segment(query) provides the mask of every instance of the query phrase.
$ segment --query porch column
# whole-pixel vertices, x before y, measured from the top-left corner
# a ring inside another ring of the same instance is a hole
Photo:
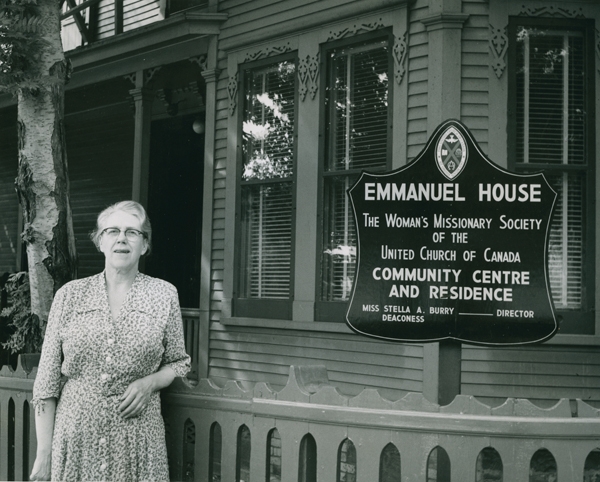
[[[207,59],[207,69],[201,72],[206,85],[205,104],[205,129],[204,160],[204,174],[202,226],[202,241],[200,287],[200,310],[199,343],[197,369],[199,378],[208,378],[210,312],[211,308],[212,236],[213,206],[214,164],[215,150],[217,82],[221,71],[216,67],[216,48],[210,48],[217,42],[212,38]]]
[[[450,118],[461,119],[461,48],[462,28],[469,16],[462,13],[462,0],[430,0],[430,16],[421,20],[428,32],[428,101],[427,124],[428,136],[430,136],[440,123]],[[423,394],[429,401],[447,406],[460,392],[461,376],[461,343],[451,340],[447,340],[439,343],[429,343],[424,345],[423,376]]]
[[[144,85],[144,70],[136,72],[135,79],[135,88],[129,91],[134,101],[135,109],[134,145],[133,164],[132,200],[139,202],[147,209],[148,195],[149,165],[150,143],[150,133],[153,95],[152,91]]]
[[[431,15],[421,20],[428,32],[428,108],[427,117],[428,135],[429,137],[440,123],[451,118],[460,119],[461,113],[461,68],[462,28],[469,16],[461,13],[461,0],[438,0],[431,2],[430,11]]]

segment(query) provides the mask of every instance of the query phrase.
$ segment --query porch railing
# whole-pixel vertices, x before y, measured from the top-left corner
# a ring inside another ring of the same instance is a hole
[[[471,396],[458,396],[450,405],[441,406],[428,402],[421,394],[411,393],[394,402],[382,398],[376,390],[366,389],[356,397],[344,397],[329,383],[325,366],[291,367],[287,385],[278,393],[262,382],[251,391],[244,391],[236,381],[230,381],[222,389],[205,379],[194,387],[180,381],[163,397],[172,480],[219,481],[375,482],[408,481],[438,482],[447,481],[506,482],[595,481],[600,479],[600,411],[579,400],[562,399],[551,409],[542,409],[523,399],[507,399],[503,405],[493,408],[481,403]]]
[[[231,381],[221,388],[205,378],[193,385],[188,381],[178,380],[162,395],[172,480],[197,481],[341,482],[408,481],[439,482],[499,482],[597,481],[600,476],[600,411],[579,400],[562,399],[551,409],[541,409],[524,399],[509,399],[501,406],[492,408],[469,396],[458,396],[450,405],[441,406],[428,402],[421,394],[411,393],[396,401],[385,400],[376,390],[366,389],[356,397],[346,397],[329,383],[325,366],[291,367],[287,385],[279,391],[272,390],[267,384],[259,383],[250,391],[244,391],[237,382]],[[0,480],[27,480],[36,449],[33,416],[29,406],[35,370],[28,374],[20,367],[15,371],[5,366],[0,372]]]
[[[23,368],[19,358],[16,371],[7,365],[2,367],[0,371],[0,480],[6,481],[27,480],[34,461],[37,446],[35,436],[34,414],[30,407],[34,379],[37,372],[37,367],[28,374]]]

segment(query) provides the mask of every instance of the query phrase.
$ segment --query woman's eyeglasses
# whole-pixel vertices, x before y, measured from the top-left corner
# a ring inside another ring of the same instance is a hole
[[[130,241],[135,241],[141,238],[146,236],[144,232],[131,228],[127,228],[124,230],[114,227],[110,227],[104,229],[101,233],[101,235],[105,235],[111,238],[117,238],[121,232],[124,232],[126,238]]]

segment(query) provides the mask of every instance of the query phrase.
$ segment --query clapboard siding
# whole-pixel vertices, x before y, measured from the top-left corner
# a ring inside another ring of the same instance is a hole
[[[368,2],[364,0],[347,0],[343,2],[336,0],[289,0],[285,1],[263,0],[255,0],[242,2],[220,2],[219,9],[229,14],[229,20],[221,27],[220,40],[227,47],[231,44],[248,46],[253,43],[268,40],[273,40],[276,35],[286,37],[293,31],[310,28],[316,28],[327,22],[333,22],[346,18],[357,18],[362,13],[366,15],[372,13],[381,8],[388,8],[395,3],[391,0],[379,0]]]
[[[582,347],[546,345],[512,348],[486,348],[465,346],[463,348],[462,375],[462,393],[495,403],[501,402],[504,397],[528,398],[544,406],[549,406],[561,398],[579,398],[596,407],[600,407],[600,347]]]
[[[17,266],[17,253],[20,240],[18,229],[18,218],[19,206],[14,184],[17,173],[18,163],[17,159],[18,145],[17,141],[16,108],[7,108],[0,113],[0,274],[16,272]]]
[[[287,329],[283,323],[281,329],[261,327],[257,319],[250,327],[219,323],[224,277],[234,275],[224,271],[225,225],[235,221],[226,217],[226,197],[225,180],[236,159],[228,159],[229,123],[228,73],[227,52],[221,51],[218,68],[222,71],[217,85],[215,154],[211,267],[209,376],[216,381],[235,379],[248,388],[257,382],[267,382],[280,389],[286,382],[290,365],[324,364],[327,368],[331,382],[344,393],[357,394],[365,387],[378,388],[389,398],[398,398],[408,391],[423,391],[423,347],[419,345],[398,345],[382,343],[352,334]],[[475,396],[492,404],[500,404],[508,397],[529,398],[540,405],[549,406],[561,397],[578,398],[600,405],[600,362],[595,361],[600,349],[550,346],[507,349],[465,346],[463,350],[461,393]],[[278,45],[290,38],[295,29],[275,35],[273,26],[295,21],[294,28],[301,29],[319,15],[351,5],[357,2],[246,0],[227,0],[219,3],[219,10],[230,14],[221,31],[220,42],[234,46],[232,53],[238,55],[237,49],[261,45]],[[484,151],[488,148],[490,74],[494,75],[489,66],[489,3],[484,0],[464,0],[461,11],[469,15],[461,32],[461,119],[472,131]],[[406,82],[407,156],[411,160],[421,151],[427,141],[429,40],[427,30],[420,20],[430,15],[429,0],[417,0],[408,4],[408,49]],[[238,40],[247,35],[251,41],[244,45]],[[259,37],[262,29],[269,32],[266,38]],[[323,28],[332,28],[328,22]],[[238,104],[235,116],[240,114]]]
[[[88,236],[94,228],[96,218],[99,212],[110,204],[131,197],[133,144],[133,119],[128,102],[96,110],[94,115],[70,115],[65,120],[70,175],[71,203],[73,215],[73,221],[79,264],[78,277],[80,278],[100,272],[104,267],[104,259],[102,254],[98,252]]]
[[[423,364],[423,350],[421,345],[405,345],[382,343],[352,334],[287,329],[283,321],[281,329],[260,327],[259,321],[251,326],[210,323],[209,374],[211,379],[219,381],[234,379],[249,387],[258,382],[267,382],[281,389],[287,380],[290,365],[322,364],[327,366],[330,379],[342,392],[356,395],[366,387],[380,389],[385,396],[396,399],[411,391],[422,392]],[[227,159],[229,135],[227,129],[229,121],[228,72],[227,57],[222,57],[218,65],[222,73],[217,85],[217,101],[215,147],[215,166],[213,182],[213,222],[211,266],[211,320],[218,321],[224,279],[225,225],[233,220],[225,219],[226,196],[225,179],[236,159]],[[228,12],[229,18],[222,28],[220,39],[225,40],[252,33],[283,22],[292,21],[299,27],[334,8],[342,11],[349,6],[357,7],[358,2],[309,1],[305,0],[280,1],[262,0],[249,1],[233,0],[219,3],[220,11]],[[427,76],[427,35],[416,35],[415,42],[411,91],[412,99],[419,102],[411,112],[414,117],[412,127],[418,129],[418,135],[425,133],[419,141],[424,143],[426,134]],[[281,42],[281,38],[267,39],[273,42]],[[234,115],[239,116],[239,104]]]
[[[164,19],[159,2],[152,0],[125,0],[123,7],[123,31],[129,31]],[[97,5],[98,10],[97,15],[96,39],[100,40],[115,35],[115,4],[114,0],[101,0]],[[69,30],[73,30],[73,26],[69,26]]]
[[[160,3],[154,0],[139,0],[125,3],[123,10],[123,31],[129,31],[164,19],[164,17],[160,10]]]
[[[418,345],[405,345],[376,342],[349,334],[339,334],[305,331],[225,326],[212,323],[211,328],[210,351],[210,378],[223,381],[233,378],[248,386],[263,381],[280,388],[285,384],[290,365],[302,365],[321,364],[327,367],[330,379],[343,393],[355,395],[366,387],[380,388],[387,398],[399,398],[409,391],[420,391],[422,387],[422,347]]]
[[[483,151],[487,153],[488,132],[489,124],[488,120],[489,62],[489,47],[488,43],[489,31],[488,2],[483,0],[463,2],[463,13],[470,15],[462,31],[461,60],[461,119],[470,129]]]
[[[114,35],[114,0],[100,0],[98,7],[98,12],[97,39],[102,39]]]
[[[77,26],[74,22],[73,17],[69,17],[62,22],[61,29],[61,40],[62,38],[63,49],[65,52],[78,47],[82,45],[82,37]]]
[[[414,158],[423,148],[427,140],[427,94],[428,88],[427,84],[428,62],[428,33],[420,20],[428,15],[429,9],[427,2],[423,0],[417,0],[409,10],[409,40],[408,63],[408,78],[407,141],[407,160]]]

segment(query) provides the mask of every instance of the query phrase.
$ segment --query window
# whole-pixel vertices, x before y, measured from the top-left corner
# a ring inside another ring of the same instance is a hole
[[[242,139],[239,201],[239,232],[237,256],[238,276],[238,290],[234,306],[235,316],[257,316],[290,319],[293,286],[294,184],[295,168],[296,66],[293,60],[281,60],[244,69],[242,77],[243,112],[241,129]]]
[[[509,122],[512,167],[523,172],[543,171],[549,183],[558,194],[549,237],[549,272],[550,288],[562,333],[594,333],[593,305],[594,291],[593,265],[594,261],[593,241],[594,211],[594,150],[592,130],[595,124],[593,79],[593,30],[589,24],[583,21],[512,18],[510,26],[512,48],[511,71],[516,74],[511,78],[510,101],[514,122]]]
[[[320,292],[317,298],[316,319],[326,321],[343,321],[355,274],[357,249],[355,224],[347,189],[354,184],[363,169],[372,172],[389,169],[390,157],[391,102],[390,95],[390,64],[389,39],[380,37],[359,44],[334,46],[325,51],[325,91],[323,160],[321,170],[322,192],[322,242],[320,270]]]

